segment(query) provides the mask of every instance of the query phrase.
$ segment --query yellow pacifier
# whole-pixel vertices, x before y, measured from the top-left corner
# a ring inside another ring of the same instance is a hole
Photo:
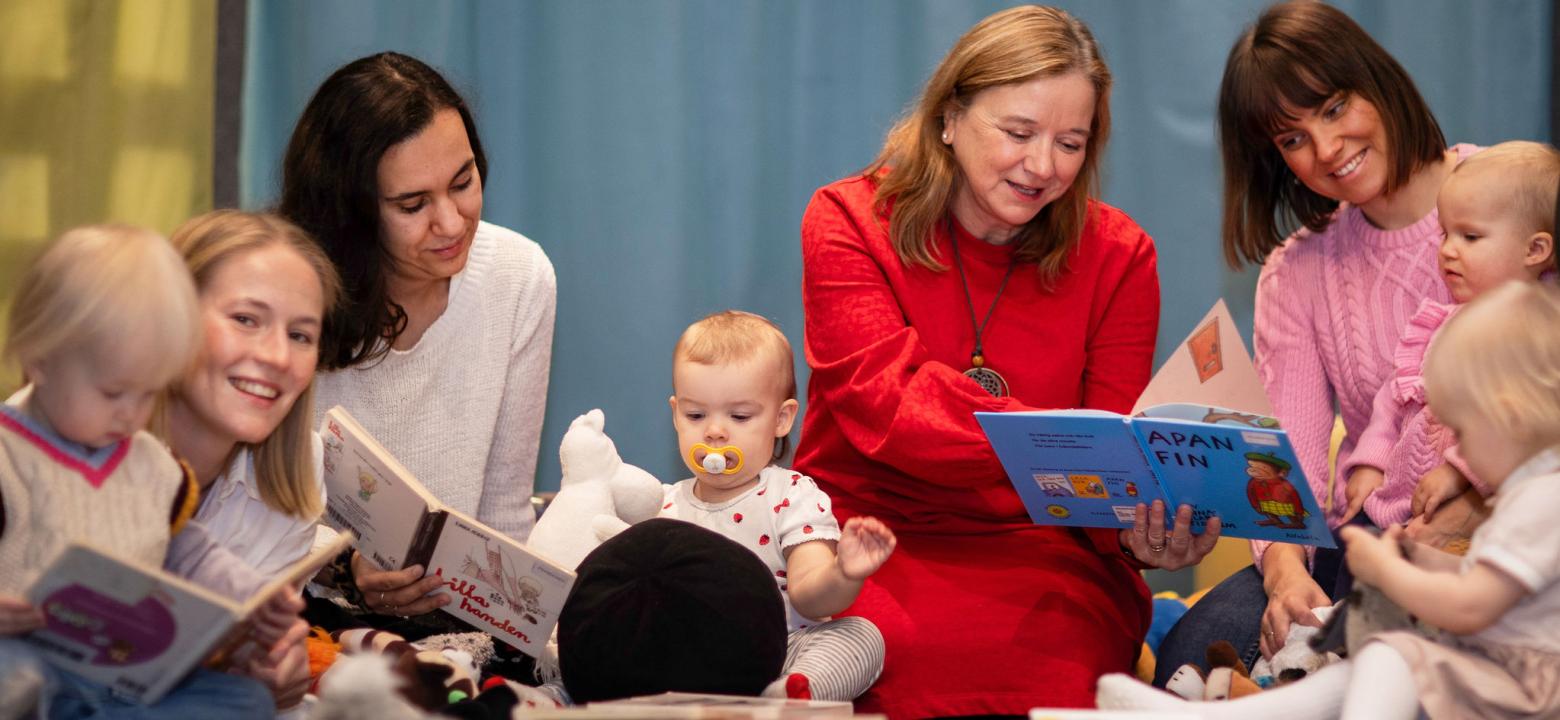
[[[702,470],[711,475],[730,475],[739,472],[743,466],[743,456],[741,451],[737,446],[729,445],[718,448],[711,447],[699,442],[690,448],[688,459],[690,467],[696,470]]]

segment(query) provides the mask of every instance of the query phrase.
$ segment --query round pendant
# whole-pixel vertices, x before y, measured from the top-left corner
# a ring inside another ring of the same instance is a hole
[[[995,397],[1006,397],[1009,393],[1009,387],[1007,382],[1000,374],[988,367],[981,366],[971,368],[964,371],[964,375],[972,379],[979,384],[982,388]]]

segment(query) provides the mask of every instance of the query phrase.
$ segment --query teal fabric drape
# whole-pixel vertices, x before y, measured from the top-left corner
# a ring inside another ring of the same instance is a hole
[[[670,350],[685,324],[710,311],[739,307],[775,318],[795,344],[802,387],[799,221],[813,189],[869,163],[888,128],[953,41],[974,22],[1010,3],[879,0],[771,2],[712,0],[566,1],[267,0],[249,3],[241,168],[242,200],[249,208],[270,205],[277,195],[277,165],[293,123],[316,85],[335,67],[363,55],[389,48],[417,56],[444,71],[473,103],[491,164],[484,216],[541,242],[557,268],[559,291],[553,370],[537,487],[557,487],[557,443],[572,417],[600,406],[623,457],[669,482],[684,476],[669,421]],[[1107,151],[1104,199],[1129,213],[1157,239],[1164,292],[1161,346],[1177,341],[1220,295],[1248,330],[1254,273],[1227,271],[1218,246],[1220,177],[1213,122],[1216,89],[1229,46],[1266,3],[1243,0],[1061,2],[1093,27],[1115,75],[1114,136]],[[1550,1],[1377,0],[1339,3],[1405,64],[1436,111],[1450,140],[1489,143],[1515,138],[1549,139]]]

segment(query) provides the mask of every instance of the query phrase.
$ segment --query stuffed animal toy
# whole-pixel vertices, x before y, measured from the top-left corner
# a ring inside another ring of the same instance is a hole
[[[423,650],[393,633],[366,628],[341,631],[333,635],[344,653],[351,655],[379,655],[391,660],[391,670],[403,681],[396,687],[402,698],[418,708],[432,711],[476,695],[476,673],[469,653],[456,650]],[[335,671],[334,665],[321,680],[322,689]]]
[[[572,421],[562,440],[559,452],[562,469],[561,488],[533,529],[526,544],[544,555],[571,568],[577,568],[582,559],[603,542],[635,523],[655,517],[663,500],[663,486],[656,478],[640,468],[623,462],[612,440],[604,432],[604,413],[596,408]]]
[[[1233,699],[1260,692],[1261,688],[1253,681],[1235,649],[1228,641],[1219,640],[1210,645],[1206,653],[1208,669],[1205,673],[1201,667],[1189,663],[1179,667],[1166,684],[1166,690],[1192,701],[1213,701]]]
[[[1339,655],[1333,652],[1319,652],[1311,647],[1310,640],[1320,632],[1321,628],[1292,623],[1290,627],[1284,645],[1270,658],[1259,658],[1251,668],[1251,678],[1265,689],[1288,683],[1300,679],[1324,666],[1340,659]],[[1311,611],[1325,624],[1335,610],[1335,606],[1325,606]]]

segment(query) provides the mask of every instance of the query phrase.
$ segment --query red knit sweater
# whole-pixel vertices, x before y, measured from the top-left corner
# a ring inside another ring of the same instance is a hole
[[[1094,680],[1103,672],[1130,670],[1149,622],[1149,600],[1145,584],[1120,554],[1115,531],[1033,526],[973,416],[973,412],[1084,407],[1127,412],[1149,378],[1159,313],[1156,255],[1151,239],[1123,212],[1092,202],[1087,229],[1053,290],[1045,290],[1033,263],[1018,266],[982,335],[987,364],[1010,382],[1012,397],[996,400],[965,376],[975,338],[971,314],[945,229],[936,231],[935,252],[948,269],[940,272],[901,263],[888,239],[885,220],[872,213],[873,180],[855,176],[817,190],[803,219],[805,353],[812,372],[796,468],[814,477],[833,498],[839,519],[871,514],[890,524],[900,539],[897,551],[871,580],[849,612],[873,619],[888,642],[885,671],[857,708],[902,717],[1026,712],[1031,706],[1092,706]],[[1014,249],[986,244],[959,228],[959,246],[976,314],[985,317]]]

